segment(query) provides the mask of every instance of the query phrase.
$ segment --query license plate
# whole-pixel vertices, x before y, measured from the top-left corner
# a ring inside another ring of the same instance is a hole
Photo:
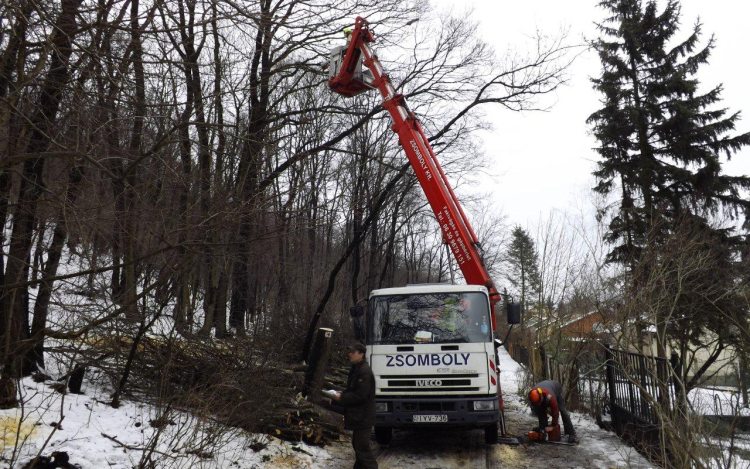
[[[448,421],[448,416],[443,414],[441,415],[413,415],[413,423],[439,423]]]

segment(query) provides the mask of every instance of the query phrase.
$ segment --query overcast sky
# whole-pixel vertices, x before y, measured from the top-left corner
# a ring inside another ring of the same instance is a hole
[[[520,114],[498,109],[487,113],[495,127],[495,131],[483,135],[485,151],[491,158],[498,185],[493,189],[494,201],[509,218],[510,223],[528,226],[554,209],[566,209],[595,183],[592,176],[597,156],[592,149],[596,144],[585,121],[600,106],[598,94],[592,89],[589,78],[599,74],[599,60],[593,52],[586,52],[579,57],[569,71],[569,85],[561,89],[548,103],[555,104],[549,112]],[[750,32],[747,21],[750,16],[750,2],[743,0],[683,0],[681,38],[686,36],[699,15],[704,25],[704,43],[713,32],[718,42],[709,63],[699,70],[697,77],[705,88],[724,83],[723,106],[743,113],[738,132],[750,132],[750,101],[748,55]],[[472,5],[483,37],[500,53],[510,48],[521,49],[536,29],[553,34],[562,27],[569,28],[571,42],[583,43],[583,37],[592,38],[597,36],[594,22],[604,18],[604,11],[596,6],[597,0],[536,0],[514,1],[488,0],[462,0],[467,5]],[[750,148],[746,148],[724,166],[726,174],[750,174]],[[444,0],[433,0],[436,4],[457,3]]]

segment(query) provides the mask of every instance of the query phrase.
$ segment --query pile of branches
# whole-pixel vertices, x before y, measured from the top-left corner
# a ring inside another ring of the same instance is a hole
[[[136,399],[152,400],[163,407],[167,405],[176,410],[184,410],[223,424],[241,428],[254,433],[265,433],[281,439],[319,445],[340,440],[343,430],[343,419],[327,399],[307,399],[305,387],[306,366],[276,363],[274,354],[262,352],[252,343],[241,338],[218,342],[208,339],[187,339],[183,337],[144,337],[136,346],[130,367],[132,371],[124,394]],[[95,343],[86,355],[110,358],[105,363],[99,361],[97,366],[105,369],[115,385],[133,342],[109,340]],[[334,366],[325,377],[324,389],[343,390],[346,384],[347,369]]]
[[[276,404],[266,417],[262,418],[258,430],[270,435],[289,441],[303,441],[310,444],[319,445],[324,445],[331,441],[340,441],[343,430],[343,420],[332,416],[325,406],[317,405],[310,402],[300,394],[285,403]]]
[[[261,431],[286,440],[299,441],[304,441],[311,444],[323,445],[330,441],[340,441],[344,427],[344,423],[335,406],[329,399],[320,397],[319,390],[305,389],[305,377],[308,372],[307,365],[297,365],[280,371],[284,374],[292,374],[294,382],[299,383],[293,387],[293,391],[299,391],[295,396],[273,406],[273,411],[262,419]],[[333,367],[325,376],[323,387],[331,390],[342,391],[346,385],[347,370],[341,367]]]

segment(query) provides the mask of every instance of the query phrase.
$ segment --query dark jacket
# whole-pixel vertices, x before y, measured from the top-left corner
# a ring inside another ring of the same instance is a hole
[[[338,404],[344,407],[345,428],[349,430],[366,428],[370,428],[374,426],[375,416],[375,380],[370,367],[364,359],[362,362],[352,366],[348,376],[346,389],[342,393]]]

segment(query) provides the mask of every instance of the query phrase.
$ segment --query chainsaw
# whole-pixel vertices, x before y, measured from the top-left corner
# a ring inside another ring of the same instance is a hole
[[[544,428],[536,427],[532,429],[532,431],[528,432],[527,437],[528,441],[533,442],[558,442],[561,440],[560,429],[559,423],[558,425],[554,426],[552,431],[548,433]]]
[[[576,444],[565,441],[561,441],[560,426],[556,425],[551,432],[546,432],[544,428],[535,427],[531,431],[527,433],[527,442],[532,443],[542,443],[569,446],[573,446]]]

